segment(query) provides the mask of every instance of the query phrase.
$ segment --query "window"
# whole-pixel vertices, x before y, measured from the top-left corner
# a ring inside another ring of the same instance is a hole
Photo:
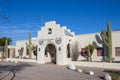
[[[59,51],[61,51],[61,47],[59,47]]]
[[[40,49],[39,47],[39,51],[40,53]]]
[[[97,48],[97,56],[104,56],[104,49],[102,48]]]
[[[85,51],[85,48],[81,48],[81,56],[87,56],[88,53]]]
[[[70,58],[70,44],[68,44],[67,47],[67,58]]]
[[[120,56],[120,47],[115,47],[115,54],[116,56]]]
[[[51,34],[52,33],[52,29],[50,28],[48,28],[48,34]]]

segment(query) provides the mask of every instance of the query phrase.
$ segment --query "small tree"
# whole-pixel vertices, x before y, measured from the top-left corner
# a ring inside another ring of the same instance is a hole
[[[37,60],[37,46],[32,45],[31,49],[36,57]]]
[[[95,47],[93,46],[95,45],[90,44],[86,46],[85,45],[85,50],[87,53],[88,61],[92,61],[92,55]]]
[[[19,54],[19,57],[22,58],[24,49],[22,46],[20,50],[18,50]]]
[[[0,46],[5,46],[5,43],[7,39],[7,43],[8,45],[12,44],[12,42],[11,38],[5,37],[0,37]]]

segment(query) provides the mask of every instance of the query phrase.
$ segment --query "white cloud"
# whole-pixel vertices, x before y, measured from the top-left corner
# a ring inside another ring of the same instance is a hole
[[[9,27],[5,26],[0,26],[0,30],[7,29]]]
[[[30,30],[15,30],[11,33],[26,33],[30,32]]]
[[[8,25],[4,25],[2,26],[1,24],[0,29],[0,37],[4,36],[9,37],[13,40],[13,44],[14,42],[15,44],[16,40],[27,40],[28,39],[28,35],[29,31],[32,35],[35,35],[31,37],[36,37],[37,36],[37,32],[40,28],[40,25],[42,24],[38,23],[25,23],[27,24],[22,24]]]

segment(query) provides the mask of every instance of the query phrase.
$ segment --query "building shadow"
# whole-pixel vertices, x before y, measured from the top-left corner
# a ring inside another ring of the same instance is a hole
[[[120,70],[114,70],[110,69],[112,70],[108,69],[106,69],[102,72],[111,73],[116,73],[120,75]]]
[[[94,44],[95,48],[103,48],[103,53],[102,58],[103,62],[104,60],[107,56],[107,48],[100,37],[100,35],[96,34],[95,37],[96,41],[93,41],[93,46]],[[99,44],[103,45],[101,46],[97,45]]]
[[[98,44],[103,44],[102,40],[101,40],[100,36],[98,35],[97,34],[95,36],[96,41],[93,41],[93,44],[97,48],[101,47]],[[97,41],[97,42],[96,42]]]
[[[16,73],[21,71],[25,69],[26,67],[30,67],[34,66],[27,63],[17,63],[19,64],[12,63],[8,63],[10,64],[6,64],[0,65],[0,80],[4,80],[5,78],[10,77],[10,80],[12,80],[16,77]],[[12,78],[11,76],[12,73]],[[6,62],[5,61],[5,63],[6,63]]]

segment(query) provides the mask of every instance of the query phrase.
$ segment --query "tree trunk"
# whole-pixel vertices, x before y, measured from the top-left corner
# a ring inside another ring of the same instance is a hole
[[[88,61],[90,61],[90,51],[88,51]]]

